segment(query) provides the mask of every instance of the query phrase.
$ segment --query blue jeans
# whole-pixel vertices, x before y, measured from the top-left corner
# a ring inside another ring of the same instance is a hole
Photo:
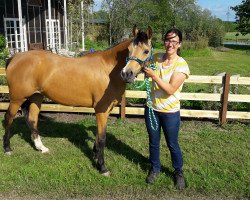
[[[146,105],[145,112],[145,120],[148,133],[149,137],[149,151],[150,157],[149,157],[151,165],[151,170],[155,172],[159,172],[161,170],[160,155],[160,147],[161,129],[162,127],[163,131],[171,156],[172,165],[176,172],[180,172],[182,171],[183,163],[182,153],[179,146],[178,140],[178,136],[180,124],[180,111],[173,113],[166,113],[154,111],[154,114],[158,124],[159,125],[157,130],[154,130],[151,126],[149,115],[149,109]]]

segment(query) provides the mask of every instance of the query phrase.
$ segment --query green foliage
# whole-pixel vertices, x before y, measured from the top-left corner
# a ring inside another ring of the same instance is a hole
[[[204,101],[198,101],[200,100],[194,101],[186,100],[182,100],[181,103],[181,107],[182,109],[201,110],[220,110],[221,103],[220,102]],[[184,92],[193,93],[213,93],[214,89],[214,84],[209,85],[207,84],[205,85],[197,84],[185,83],[182,91]]]
[[[7,49],[6,48],[6,40],[4,36],[5,35],[0,34],[0,67],[4,67],[5,66],[6,60],[8,57],[9,53]]]
[[[199,38],[199,40],[195,41],[187,40],[183,41],[183,47],[184,49],[195,50],[199,50],[206,49],[208,46],[208,38]]]
[[[108,48],[108,43],[104,41],[100,41],[96,42],[92,40],[88,39],[86,39],[85,42],[85,48],[89,50],[91,49],[98,50],[102,50]]]
[[[238,29],[236,29],[237,26],[235,22],[226,21],[222,22],[224,23],[226,33],[227,32],[234,32]]]
[[[244,0],[238,5],[230,8],[235,11],[235,14],[237,18],[236,20],[237,26],[237,30],[243,34],[244,35],[250,33],[250,22],[249,18],[250,14],[250,0]]]
[[[145,30],[147,25],[152,27],[155,34],[158,36],[157,43],[162,39],[162,37],[167,30],[173,27],[179,28],[183,33],[185,38],[193,42],[203,40],[203,38],[207,38],[210,45],[216,47],[222,45],[225,27],[222,21],[214,18],[208,10],[203,10],[197,6],[195,0],[182,0],[178,1],[170,0],[142,0],[120,1],[111,0],[113,1],[104,0],[104,1],[110,27],[110,31],[109,33],[113,43],[120,41],[124,36],[128,36],[128,32],[133,26],[135,23],[140,28]]]
[[[6,48],[0,51],[0,67],[5,67],[6,63],[6,59],[8,58],[9,54],[8,50]]]
[[[214,19],[208,30],[207,31],[207,35],[209,39],[209,46],[213,47],[217,47],[222,45],[223,44],[223,40],[225,35],[225,27],[223,25],[222,21],[221,21],[217,19],[215,21]]]
[[[3,50],[6,46],[6,40],[4,36],[5,35],[0,34],[0,51],[4,51]]]

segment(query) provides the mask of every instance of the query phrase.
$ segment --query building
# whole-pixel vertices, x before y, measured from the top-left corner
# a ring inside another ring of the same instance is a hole
[[[67,33],[67,23],[66,0],[0,0],[0,33],[6,36],[7,46],[10,50],[15,52],[24,51],[35,49],[48,49],[53,51],[57,51],[62,48],[67,49],[68,42]]]

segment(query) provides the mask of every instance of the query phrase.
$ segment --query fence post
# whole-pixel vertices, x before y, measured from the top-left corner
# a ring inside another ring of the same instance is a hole
[[[126,102],[125,91],[122,96],[120,107],[120,115],[121,119],[125,119],[125,112]]]
[[[220,125],[222,126],[226,123],[227,119],[226,117],[227,113],[228,103],[228,97],[230,89],[230,76],[227,72],[223,78],[222,84],[223,88],[223,92],[221,98],[221,102],[220,119]]]

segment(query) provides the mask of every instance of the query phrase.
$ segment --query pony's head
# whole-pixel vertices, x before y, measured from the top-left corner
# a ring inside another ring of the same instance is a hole
[[[127,62],[125,66],[122,70],[121,72],[121,76],[124,81],[129,83],[133,82],[135,78],[142,70],[145,67],[152,61],[152,44],[151,46],[152,30],[149,26],[147,32],[143,32],[139,30],[138,30],[136,26],[134,26],[133,31],[134,38],[128,48],[129,52],[129,57],[127,58]]]

